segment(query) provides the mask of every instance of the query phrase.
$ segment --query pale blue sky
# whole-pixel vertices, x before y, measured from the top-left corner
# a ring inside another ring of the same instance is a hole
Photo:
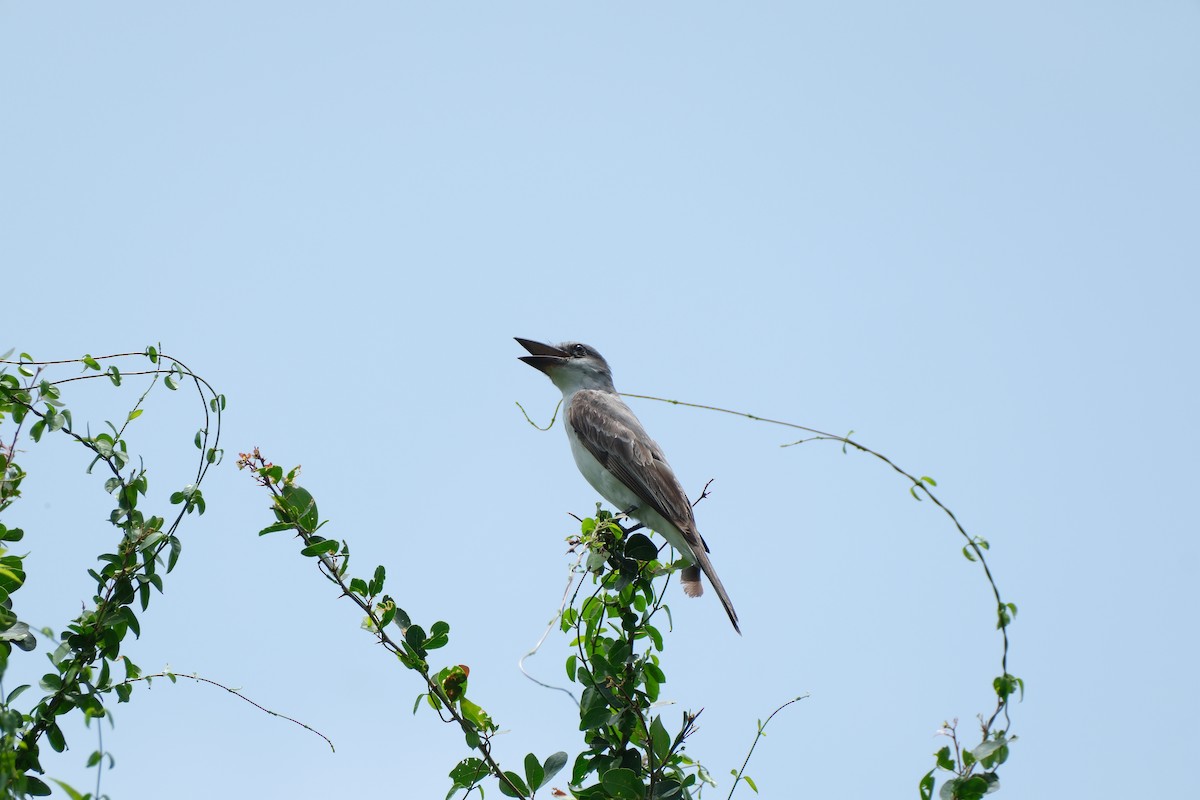
[[[1191,763],[1196,751],[1196,412],[1200,223],[1200,7],[1194,2],[722,4],[404,3],[33,4],[0,0],[0,262],[5,274],[0,345],[55,359],[163,345],[229,396],[225,445],[304,465],[304,481],[364,572],[386,563],[393,593],[417,620],[452,624],[445,662],[471,665],[471,695],[504,726],[496,751],[514,769],[526,751],[580,750],[574,708],[521,677],[515,666],[553,613],[565,582],[564,536],[597,499],[573,467],[562,431],[533,431],[513,402],[548,420],[558,394],[509,337],[586,340],[610,359],[619,389],[736,408],[856,436],[918,474],[931,474],[968,529],[992,540],[992,564],[1006,598],[1018,604],[1010,669],[1028,682],[1001,797],[1124,797],[1175,791],[1167,766]],[[791,434],[729,417],[631,400],[691,493],[716,478],[698,521],[744,624],[737,638],[713,596],[690,602],[676,592],[663,695],[705,716],[688,750],[727,787],[762,717],[797,693],[812,696],[777,719],[749,767],[764,797],[914,797],[944,719],[988,710],[999,647],[987,587],[949,524],[880,464],[821,444],[780,450]],[[411,708],[420,684],[386,659],[287,539],[254,536],[269,519],[264,497],[228,461],[208,482],[209,514],[185,528],[184,557],[127,653],[145,668],[200,672],[325,732],[339,749],[207,687],[158,684],[119,708],[103,790],[115,798],[444,796],[462,736]],[[26,529],[31,582],[15,598],[22,617],[60,629],[91,591],[85,569],[113,537],[100,484],[65,443],[28,451],[26,496],[4,519]],[[183,482],[195,421],[179,398],[162,395],[136,424],[160,499]],[[116,416],[135,396],[97,389],[67,396],[79,420]],[[91,789],[83,764],[95,741],[77,732],[66,755],[45,758],[52,775]],[[564,642],[554,638],[530,666],[551,682],[563,675]],[[25,659],[30,676],[43,672],[45,647]]]

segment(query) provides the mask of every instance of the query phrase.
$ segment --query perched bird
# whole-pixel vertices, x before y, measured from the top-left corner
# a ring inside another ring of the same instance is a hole
[[[736,631],[740,634],[736,611],[709,558],[707,546],[698,531],[689,500],[659,447],[615,390],[609,365],[595,349],[579,342],[550,345],[526,339],[515,338],[531,355],[519,359],[545,373],[563,393],[565,429],[575,461],[584,477],[609,503],[663,536],[690,564],[682,571],[681,582],[685,594],[693,598],[702,595],[701,571],[708,577]]]

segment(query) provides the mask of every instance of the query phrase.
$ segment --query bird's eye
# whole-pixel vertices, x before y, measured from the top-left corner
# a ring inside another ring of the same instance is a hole
[[[581,344],[576,344],[572,349],[573,356],[578,357],[583,357],[586,353],[586,348]]]

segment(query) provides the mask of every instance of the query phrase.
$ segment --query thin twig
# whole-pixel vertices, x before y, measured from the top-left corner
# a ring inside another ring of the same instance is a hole
[[[249,698],[237,690],[210,679],[194,674],[171,672],[161,672],[127,679],[115,685],[127,685],[139,681],[149,681],[154,678],[166,678],[174,682],[174,678],[187,678],[199,682],[208,684],[224,690],[238,697],[266,714],[286,720],[307,730],[325,740],[333,752],[336,752],[333,743],[326,735],[304,723],[288,716],[267,708]]]
[[[785,708],[803,699],[805,699],[810,696],[807,694],[791,699],[776,709],[768,716],[767,720],[758,726],[758,730],[750,748],[740,768],[735,777],[735,781],[727,798],[731,798],[739,785],[745,772],[747,766],[759,741],[765,734],[765,730],[767,726],[771,721],[773,717]]]
[[[992,591],[998,608],[999,620],[998,626],[1002,636],[1002,675],[1007,676],[1007,660],[1009,644],[1005,619],[1005,605],[978,540],[967,532],[956,516],[930,489],[926,482],[903,469],[886,456],[845,436],[840,436],[802,425],[725,408],[658,397],[634,394],[624,394],[623,396],[718,412],[812,433],[815,436],[782,445],[786,447],[814,440],[837,441],[879,459],[913,484],[911,491],[918,489],[948,516],[978,560]],[[999,714],[1004,713],[1008,724],[1007,698],[1002,697],[987,723],[989,729]]]
[[[556,420],[558,412],[562,404],[562,399],[560,399],[549,423],[544,427],[537,425],[529,416],[522,405],[518,402],[516,402],[517,407],[521,410],[527,422],[534,427],[542,431],[548,431],[553,425]]]
[[[526,659],[536,654],[542,646],[555,625],[561,618],[568,601],[572,586],[575,582],[575,573],[586,553],[581,553],[574,564],[570,567],[567,582],[558,608],[554,616],[548,623],[543,633],[532,649],[522,656],[518,662],[518,666],[523,675],[541,687],[562,692],[570,697],[578,708],[580,702],[573,693],[564,687],[548,684],[532,676],[526,669],[524,663]],[[581,574],[579,581],[583,579]]]

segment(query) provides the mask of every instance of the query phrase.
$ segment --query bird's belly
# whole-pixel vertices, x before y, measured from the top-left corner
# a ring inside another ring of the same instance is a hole
[[[614,507],[614,513],[626,512],[636,507],[631,516],[662,536],[674,547],[679,554],[690,561],[692,557],[691,549],[682,533],[641,498],[604,468],[585,446],[570,432],[568,436],[575,461],[579,470],[591,486]]]
[[[615,507],[615,511],[622,512],[634,506],[640,506],[644,504],[637,495],[617,479],[606,469],[599,462],[576,437],[570,436],[570,443],[573,456],[578,468],[590,485],[600,493],[603,498]]]

